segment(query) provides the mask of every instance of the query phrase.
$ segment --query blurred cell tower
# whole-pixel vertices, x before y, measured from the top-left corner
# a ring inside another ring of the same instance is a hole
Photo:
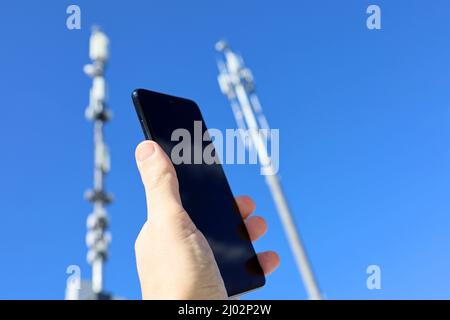
[[[79,300],[96,300],[111,299],[110,295],[104,291],[104,265],[108,258],[108,249],[111,238],[111,234],[107,231],[108,225],[108,216],[105,207],[112,202],[112,196],[105,191],[105,177],[110,169],[110,158],[108,148],[104,141],[103,129],[106,123],[111,117],[110,113],[107,108],[107,104],[106,85],[104,77],[104,72],[106,64],[108,60],[108,50],[109,40],[106,35],[97,28],[93,28],[90,40],[90,46],[89,55],[92,63],[84,66],[84,71],[88,76],[92,78],[92,86],[90,90],[90,101],[85,113],[86,118],[94,123],[94,163],[93,188],[85,192],[85,198],[93,204],[93,212],[87,217],[87,229],[86,242],[89,249],[87,255],[87,259],[92,268],[92,276],[91,280],[83,280],[75,286],[68,285],[66,292],[66,299]]]
[[[268,123],[264,115],[255,90],[253,78],[251,71],[244,66],[242,57],[233,52],[225,41],[219,41],[216,45],[216,49],[223,55],[223,59],[219,59],[218,63],[219,73],[218,80],[221,90],[227,97],[230,103],[239,129],[248,130],[250,138],[249,145],[245,139],[244,145],[255,149],[269,188],[275,203],[297,265],[300,274],[303,280],[309,299],[315,300],[322,299],[321,294],[299,234],[294,222],[292,214],[289,208],[278,177],[267,148],[267,137],[263,134],[268,133],[269,127]]]

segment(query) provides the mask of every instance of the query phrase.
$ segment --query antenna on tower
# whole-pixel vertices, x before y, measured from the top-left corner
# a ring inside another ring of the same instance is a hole
[[[93,188],[85,192],[85,198],[93,204],[93,210],[87,219],[87,228],[86,243],[88,247],[87,261],[92,266],[92,277],[91,281],[81,281],[81,288],[67,288],[66,296],[72,299],[80,300],[89,299],[98,300],[111,298],[111,296],[104,291],[104,265],[108,258],[108,249],[111,239],[111,235],[107,230],[109,222],[106,206],[112,202],[112,196],[105,189],[105,178],[110,169],[110,157],[108,148],[104,141],[104,135],[103,130],[105,125],[111,118],[111,114],[108,110],[107,105],[107,100],[106,85],[104,77],[105,68],[109,55],[108,49],[109,39],[98,27],[94,27],[90,38],[89,53],[92,63],[84,66],[84,71],[92,80],[92,86],[90,90],[90,95],[89,104],[85,111],[86,118],[94,123],[93,139],[94,145],[94,163]]]
[[[313,300],[323,299],[315,278],[299,233],[295,225],[293,217],[281,186],[280,181],[268,152],[266,143],[269,126],[262,110],[261,105],[255,91],[253,76],[250,70],[245,67],[242,57],[233,52],[225,41],[219,41],[216,45],[216,50],[222,54],[223,58],[218,60],[218,66],[219,70],[218,81],[222,92],[228,99],[231,105],[237,124],[240,129],[247,129],[250,137],[250,145],[246,143],[247,139],[242,140],[245,146],[255,148],[264,174],[289,242],[293,254],[300,274],[303,280],[309,298]]]

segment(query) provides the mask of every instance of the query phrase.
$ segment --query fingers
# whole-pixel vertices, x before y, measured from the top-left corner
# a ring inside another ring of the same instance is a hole
[[[150,141],[144,141],[137,146],[135,155],[137,164],[145,189],[147,203],[148,215],[154,216],[160,214],[178,213],[183,210],[180,198],[178,183],[175,170],[169,158],[157,143]]]
[[[236,198],[236,201],[242,216],[245,220],[245,224],[251,241],[255,241],[264,235],[267,231],[267,225],[264,218],[259,216],[255,216],[249,217],[255,209],[255,204],[251,198],[247,196],[240,196]],[[257,254],[258,259],[261,266],[265,275],[268,275],[278,268],[280,263],[280,259],[277,253],[272,251],[268,251]]]
[[[245,223],[250,239],[252,242],[257,240],[265,234],[267,230],[267,225],[263,217],[257,216],[252,216],[245,221]]]
[[[262,268],[265,275],[269,275],[270,274],[275,270],[277,269],[280,263],[280,259],[277,253],[272,251],[268,251],[260,253],[257,256],[260,264]]]
[[[254,201],[248,196],[236,196],[236,202],[243,219],[245,220],[245,224],[250,237],[251,241],[257,241],[260,237],[264,235],[267,230],[267,225],[264,219],[260,216],[248,217],[252,214],[256,207]]]
[[[237,197],[236,198],[236,202],[243,219],[245,219],[255,210],[256,206],[253,200],[248,196],[239,196]]]

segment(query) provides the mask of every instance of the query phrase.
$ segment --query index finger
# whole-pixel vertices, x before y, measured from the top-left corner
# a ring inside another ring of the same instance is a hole
[[[237,197],[236,198],[236,202],[239,210],[243,219],[245,219],[253,213],[256,207],[256,206],[253,200],[248,196],[239,196]]]

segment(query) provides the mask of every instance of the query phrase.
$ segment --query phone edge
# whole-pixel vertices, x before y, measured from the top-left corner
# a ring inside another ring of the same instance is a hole
[[[139,91],[143,89],[134,89],[131,95],[133,103],[143,132],[146,139],[147,140],[153,140],[150,128],[148,126],[148,121],[146,121],[142,107],[142,106],[139,99]]]

